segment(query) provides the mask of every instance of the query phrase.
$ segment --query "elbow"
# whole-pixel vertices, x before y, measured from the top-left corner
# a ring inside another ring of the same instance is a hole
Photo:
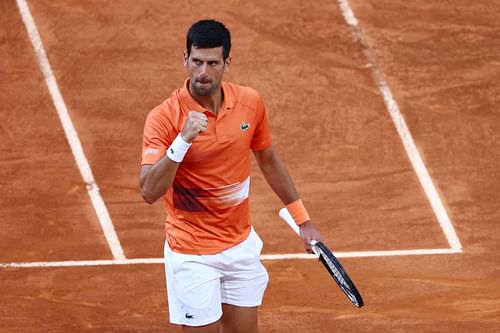
[[[141,189],[141,194],[143,199],[146,203],[150,204],[150,205],[154,203],[158,200],[158,197],[153,194],[153,193],[142,190]]]
[[[156,199],[149,197],[143,196],[143,200],[148,204],[151,205],[156,202]]]

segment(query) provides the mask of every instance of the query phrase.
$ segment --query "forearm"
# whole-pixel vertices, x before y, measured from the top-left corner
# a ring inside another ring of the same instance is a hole
[[[158,161],[153,165],[144,165],[141,167],[140,180],[141,193],[145,201],[151,204],[160,198],[164,196],[168,189],[171,185],[175,176],[178,167],[191,145],[193,137],[193,130],[188,128],[187,133],[188,131],[189,142],[185,141],[181,134],[176,137],[168,148],[166,154]],[[202,131],[195,127],[195,135]],[[188,127],[193,124],[188,120]]]
[[[299,195],[285,165],[273,147],[270,147],[271,151],[262,153],[256,153],[258,164],[264,177],[271,188],[285,205],[299,199]]]
[[[179,163],[173,161],[166,155],[152,166],[143,174],[141,174],[141,193],[145,201],[151,204],[158,200],[159,198],[163,197],[172,183],[178,168]]]

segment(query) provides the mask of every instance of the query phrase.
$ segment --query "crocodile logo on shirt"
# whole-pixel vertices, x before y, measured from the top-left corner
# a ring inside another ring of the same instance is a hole
[[[240,129],[241,131],[245,131],[249,129],[251,127],[250,124],[251,123],[245,122],[240,125]]]
[[[189,319],[193,319],[194,317],[194,315],[189,313],[186,313],[185,316],[185,318]]]

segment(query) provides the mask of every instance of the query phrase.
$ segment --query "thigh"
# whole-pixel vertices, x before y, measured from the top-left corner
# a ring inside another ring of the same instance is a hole
[[[262,302],[263,296],[268,283],[268,275],[267,271],[260,261],[260,255],[262,247],[262,241],[253,229],[246,241],[224,252],[224,257],[230,264],[226,265],[222,271],[224,275],[222,279],[221,289],[222,297],[222,303],[243,307],[252,307],[259,306]]]
[[[210,324],[202,326],[195,327],[193,326],[183,326],[183,333],[220,333],[220,321],[217,321],[217,322]]]
[[[227,304],[223,304],[223,315],[220,322],[220,333],[258,333],[258,307],[241,307]]]
[[[176,324],[191,326],[204,326],[215,322],[222,316],[221,297],[221,275],[219,271],[205,264],[202,256],[179,254],[171,251],[167,243],[165,246],[165,267],[167,283],[167,288],[170,322]]]

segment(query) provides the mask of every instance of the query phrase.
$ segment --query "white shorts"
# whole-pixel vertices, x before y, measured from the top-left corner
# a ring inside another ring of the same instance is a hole
[[[166,241],[164,249],[170,323],[191,326],[203,326],[214,322],[220,319],[222,315],[222,303],[245,307],[252,307],[261,305],[263,297],[268,281],[268,273],[260,261],[260,255],[263,244],[253,227],[248,238],[239,244],[220,253],[212,255],[190,255],[173,252]]]

